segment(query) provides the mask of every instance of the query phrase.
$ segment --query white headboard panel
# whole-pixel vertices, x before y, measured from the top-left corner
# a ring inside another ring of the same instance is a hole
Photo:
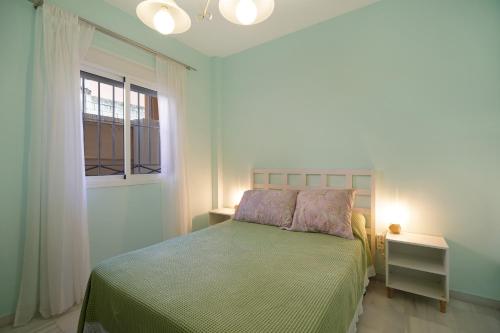
[[[354,211],[358,212],[364,215],[367,221],[366,230],[370,243],[373,258],[375,253],[375,237],[376,233],[375,216],[375,178],[372,170],[346,169],[260,169],[254,169],[251,176],[253,189],[274,189],[278,190],[291,189],[297,190],[312,189],[356,189],[356,199]]]

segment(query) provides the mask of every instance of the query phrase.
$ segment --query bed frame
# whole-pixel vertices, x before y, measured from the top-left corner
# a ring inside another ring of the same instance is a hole
[[[370,246],[373,259],[375,258],[376,242],[375,205],[375,177],[372,170],[347,169],[333,169],[329,170],[309,169],[253,169],[251,175],[252,189],[271,189],[280,190],[291,189],[295,190],[314,189],[356,189],[356,198],[354,211],[363,214],[366,219],[366,231],[370,242]]]

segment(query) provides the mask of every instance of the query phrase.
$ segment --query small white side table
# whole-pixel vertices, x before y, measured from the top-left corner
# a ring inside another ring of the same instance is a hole
[[[449,300],[449,260],[448,245],[443,237],[410,233],[394,234],[387,232],[385,243],[386,263],[386,278],[387,296],[392,299],[393,293],[393,289],[401,290],[439,300],[440,304],[440,311],[445,313],[447,304]]]
[[[218,208],[220,209],[216,209],[209,211],[209,225],[213,225],[229,220],[233,218],[235,213],[235,209],[233,208]]]

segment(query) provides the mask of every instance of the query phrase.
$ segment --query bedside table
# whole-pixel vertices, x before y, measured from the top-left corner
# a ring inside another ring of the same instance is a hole
[[[392,299],[393,289],[401,290],[439,300],[440,304],[440,311],[445,313],[447,304],[449,300],[449,262],[448,245],[443,237],[409,233],[395,234],[387,233],[385,243],[386,265],[386,278],[387,296]]]
[[[218,208],[220,209],[216,209],[209,211],[209,225],[213,225],[229,220],[234,217],[235,212],[235,208]]]

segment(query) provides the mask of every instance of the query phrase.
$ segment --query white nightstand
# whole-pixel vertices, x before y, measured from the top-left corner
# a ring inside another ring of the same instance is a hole
[[[233,208],[218,208],[220,209],[216,209],[209,211],[209,223],[210,225],[214,225],[225,221],[233,218],[235,213],[235,209]]]
[[[410,233],[395,234],[387,233],[385,242],[386,264],[386,278],[387,296],[392,299],[393,289],[400,290],[436,299],[440,301],[440,311],[446,313],[446,306],[449,299],[449,261],[448,246],[444,238],[439,236],[433,236]]]

